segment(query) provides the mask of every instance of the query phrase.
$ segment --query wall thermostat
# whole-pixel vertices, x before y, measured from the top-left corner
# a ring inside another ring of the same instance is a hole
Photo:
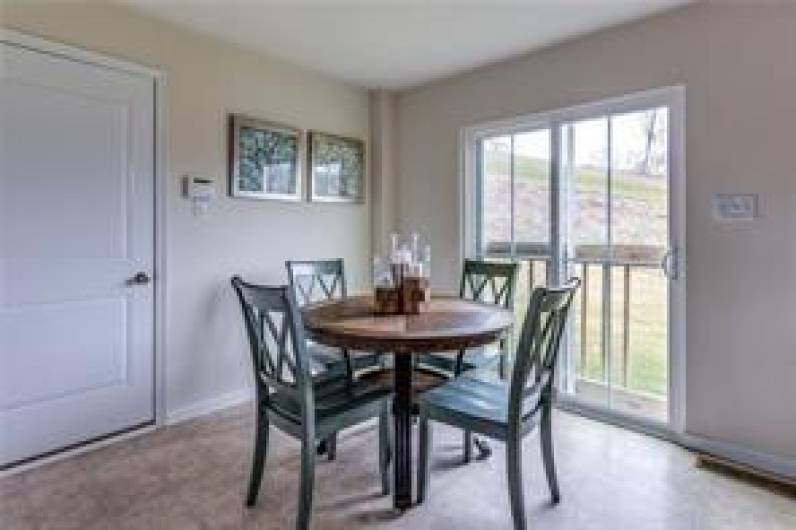
[[[206,213],[212,201],[214,200],[216,192],[214,179],[210,178],[194,176],[185,176],[183,179],[183,196],[192,201],[192,210],[195,216],[202,215]]]

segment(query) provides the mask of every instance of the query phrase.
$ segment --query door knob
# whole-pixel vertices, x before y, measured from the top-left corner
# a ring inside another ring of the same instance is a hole
[[[126,281],[127,286],[142,285],[146,285],[150,283],[151,279],[149,275],[146,272],[140,271]]]

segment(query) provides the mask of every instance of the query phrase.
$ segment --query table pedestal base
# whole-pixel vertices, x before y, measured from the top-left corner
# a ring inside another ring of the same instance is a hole
[[[393,410],[395,434],[394,467],[394,507],[402,511],[412,506],[412,413],[413,409],[412,388],[413,366],[412,355],[406,354],[396,354],[394,370],[394,389],[395,393]]]

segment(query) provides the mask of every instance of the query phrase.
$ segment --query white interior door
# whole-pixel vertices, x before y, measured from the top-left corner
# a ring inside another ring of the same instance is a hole
[[[154,79],[5,44],[0,44],[0,289],[0,468],[85,441],[154,420],[154,301],[152,284],[154,237]]]

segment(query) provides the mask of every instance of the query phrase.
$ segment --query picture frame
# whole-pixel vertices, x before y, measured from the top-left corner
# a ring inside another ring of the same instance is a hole
[[[302,201],[304,196],[303,159],[305,148],[304,136],[301,129],[286,125],[232,113],[229,117],[229,166],[228,170],[229,182],[229,195],[233,197],[265,200]]]
[[[365,189],[366,163],[365,142],[359,138],[348,137],[317,131],[310,131],[308,141],[309,196],[311,202],[363,203],[365,199]]]

